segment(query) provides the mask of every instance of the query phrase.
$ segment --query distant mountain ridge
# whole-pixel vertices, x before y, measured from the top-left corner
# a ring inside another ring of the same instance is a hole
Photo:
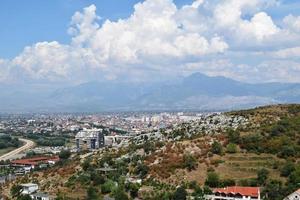
[[[2,99],[0,103],[0,112],[90,112],[113,111],[136,111],[159,110],[200,110],[198,111],[226,110],[280,103],[300,103],[300,84],[280,83],[274,83],[254,84],[244,83],[220,76],[212,77],[200,73],[196,73],[187,77],[166,83],[132,83],[106,82],[90,82],[70,87],[60,89],[50,88],[46,88],[33,89],[29,87],[19,88],[20,87],[10,88],[2,85],[0,97]]]

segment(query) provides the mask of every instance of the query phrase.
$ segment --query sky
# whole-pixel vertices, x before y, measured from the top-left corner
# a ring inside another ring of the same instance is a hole
[[[100,0],[96,1],[88,0],[53,0],[49,1],[31,0],[24,1],[14,0],[1,0],[0,5],[0,83],[12,83],[79,84],[84,82],[112,80],[119,81],[153,81],[166,80],[199,72],[212,76],[223,76],[245,82],[255,83],[266,82],[300,82],[300,0],[156,0]]]

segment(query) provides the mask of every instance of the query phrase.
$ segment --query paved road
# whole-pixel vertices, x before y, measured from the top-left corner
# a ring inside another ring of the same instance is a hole
[[[35,145],[35,143],[34,142],[30,140],[24,139],[19,138],[19,140],[25,143],[23,146],[8,153],[3,155],[3,156],[0,157],[0,161],[5,160],[10,160],[14,158],[19,154],[34,147]]]

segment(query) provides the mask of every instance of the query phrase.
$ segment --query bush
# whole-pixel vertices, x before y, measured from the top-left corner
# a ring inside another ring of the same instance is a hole
[[[102,194],[106,194],[110,193],[114,190],[116,186],[115,182],[111,180],[107,180],[101,187],[101,192]]]
[[[235,180],[231,179],[225,179],[221,181],[220,182],[219,186],[221,187],[234,186],[236,185]]]
[[[295,164],[292,162],[288,162],[282,167],[281,172],[281,176],[288,177],[295,169]]]
[[[291,157],[295,156],[296,154],[295,148],[293,146],[289,146],[285,145],[287,146],[283,146],[281,151],[280,151],[278,156],[282,158]]]
[[[100,199],[98,197],[97,190],[93,187],[89,187],[87,191],[87,200],[95,200]]]
[[[127,195],[121,187],[118,187],[115,191],[113,197],[114,195],[115,200],[128,200],[129,199]]]
[[[236,153],[237,152],[237,148],[236,144],[231,143],[227,145],[226,150],[227,153]]]
[[[222,153],[222,146],[219,142],[215,141],[212,145],[211,151],[212,153],[221,155]]]
[[[138,164],[138,166],[136,168],[135,173],[139,175],[141,178],[145,178],[147,176],[149,169],[149,167],[147,165],[143,164]]]
[[[59,158],[62,159],[66,160],[67,159],[71,156],[71,152],[68,150],[62,150],[59,154]]]
[[[257,181],[260,186],[261,186],[265,185],[268,178],[269,172],[267,169],[263,168],[257,171]]]
[[[220,179],[218,174],[214,172],[209,172],[211,173],[208,173],[206,181],[205,180],[205,185],[206,185],[212,188],[218,187],[220,183]]]
[[[187,195],[187,191],[182,187],[178,187],[175,192],[173,198],[175,200],[186,200]]]
[[[190,154],[186,154],[188,155],[184,155],[184,160],[183,158],[184,162],[184,167],[186,168],[190,171],[196,169],[197,165],[198,165],[197,162],[196,158],[192,155]]]
[[[228,141],[231,143],[238,144],[240,141],[240,133],[237,131],[232,130],[234,129],[230,129],[227,131]]]

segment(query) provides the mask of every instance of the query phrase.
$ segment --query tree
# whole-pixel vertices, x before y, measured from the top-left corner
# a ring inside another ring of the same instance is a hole
[[[105,177],[101,175],[100,175],[97,173],[92,173],[91,176],[91,181],[93,181],[94,185],[100,185],[105,183]]]
[[[286,164],[282,167],[281,172],[281,176],[288,177],[295,169],[295,165],[294,163],[289,161],[290,162],[284,163]]]
[[[115,200],[128,200],[129,199],[127,195],[124,191],[123,188],[119,187],[114,191],[114,194]]]
[[[187,195],[187,191],[182,187],[178,187],[175,192],[173,198],[175,200],[186,200]]]
[[[296,155],[296,151],[294,147],[292,146],[288,146],[286,145],[282,147],[281,151],[280,151],[278,156],[282,158],[291,157],[295,156]]]
[[[229,129],[227,132],[228,137],[228,141],[231,143],[238,144],[240,141],[240,133],[237,131],[232,130],[234,129]]]
[[[59,154],[59,158],[64,160],[68,159],[71,155],[71,152],[68,150],[62,150]]]
[[[186,154],[183,159],[184,161],[184,167],[188,169],[190,171],[196,169],[197,165],[198,165],[197,162],[196,158],[192,155],[190,154]]]
[[[262,197],[263,196],[265,200],[281,200],[285,197],[284,192],[285,191],[282,186],[282,182],[277,180],[271,180],[270,182],[266,184],[262,193]]]
[[[115,189],[116,185],[116,184],[115,182],[111,180],[107,180],[101,187],[101,190],[102,194],[106,194],[111,192]]]
[[[98,199],[98,195],[96,189],[93,187],[89,187],[87,191],[87,200],[97,200]]]
[[[17,197],[21,194],[22,186],[18,185],[13,185],[11,188],[10,192],[12,197]]]
[[[213,188],[218,187],[220,183],[220,179],[218,174],[214,172],[210,172],[209,174],[208,172],[207,178],[205,182],[205,186],[206,185]]]
[[[214,142],[212,145],[211,152],[215,154],[220,154],[218,155],[222,154],[222,146],[219,142],[215,141]]]
[[[17,200],[32,200],[31,196],[27,194],[28,195],[22,195],[18,197],[17,196]]]
[[[128,183],[125,185],[126,191],[129,191],[130,195],[132,198],[136,198],[138,195],[138,193],[140,186],[139,184],[129,183]]]
[[[229,153],[236,153],[237,152],[237,148],[236,144],[230,143],[229,143],[226,148],[226,152]]]
[[[142,163],[143,164],[138,164],[135,170],[135,173],[139,175],[142,179],[146,177],[148,173],[149,169],[150,168],[146,165]]]
[[[268,178],[269,172],[267,169],[263,168],[257,171],[257,181],[260,186],[261,186],[265,185]]]

